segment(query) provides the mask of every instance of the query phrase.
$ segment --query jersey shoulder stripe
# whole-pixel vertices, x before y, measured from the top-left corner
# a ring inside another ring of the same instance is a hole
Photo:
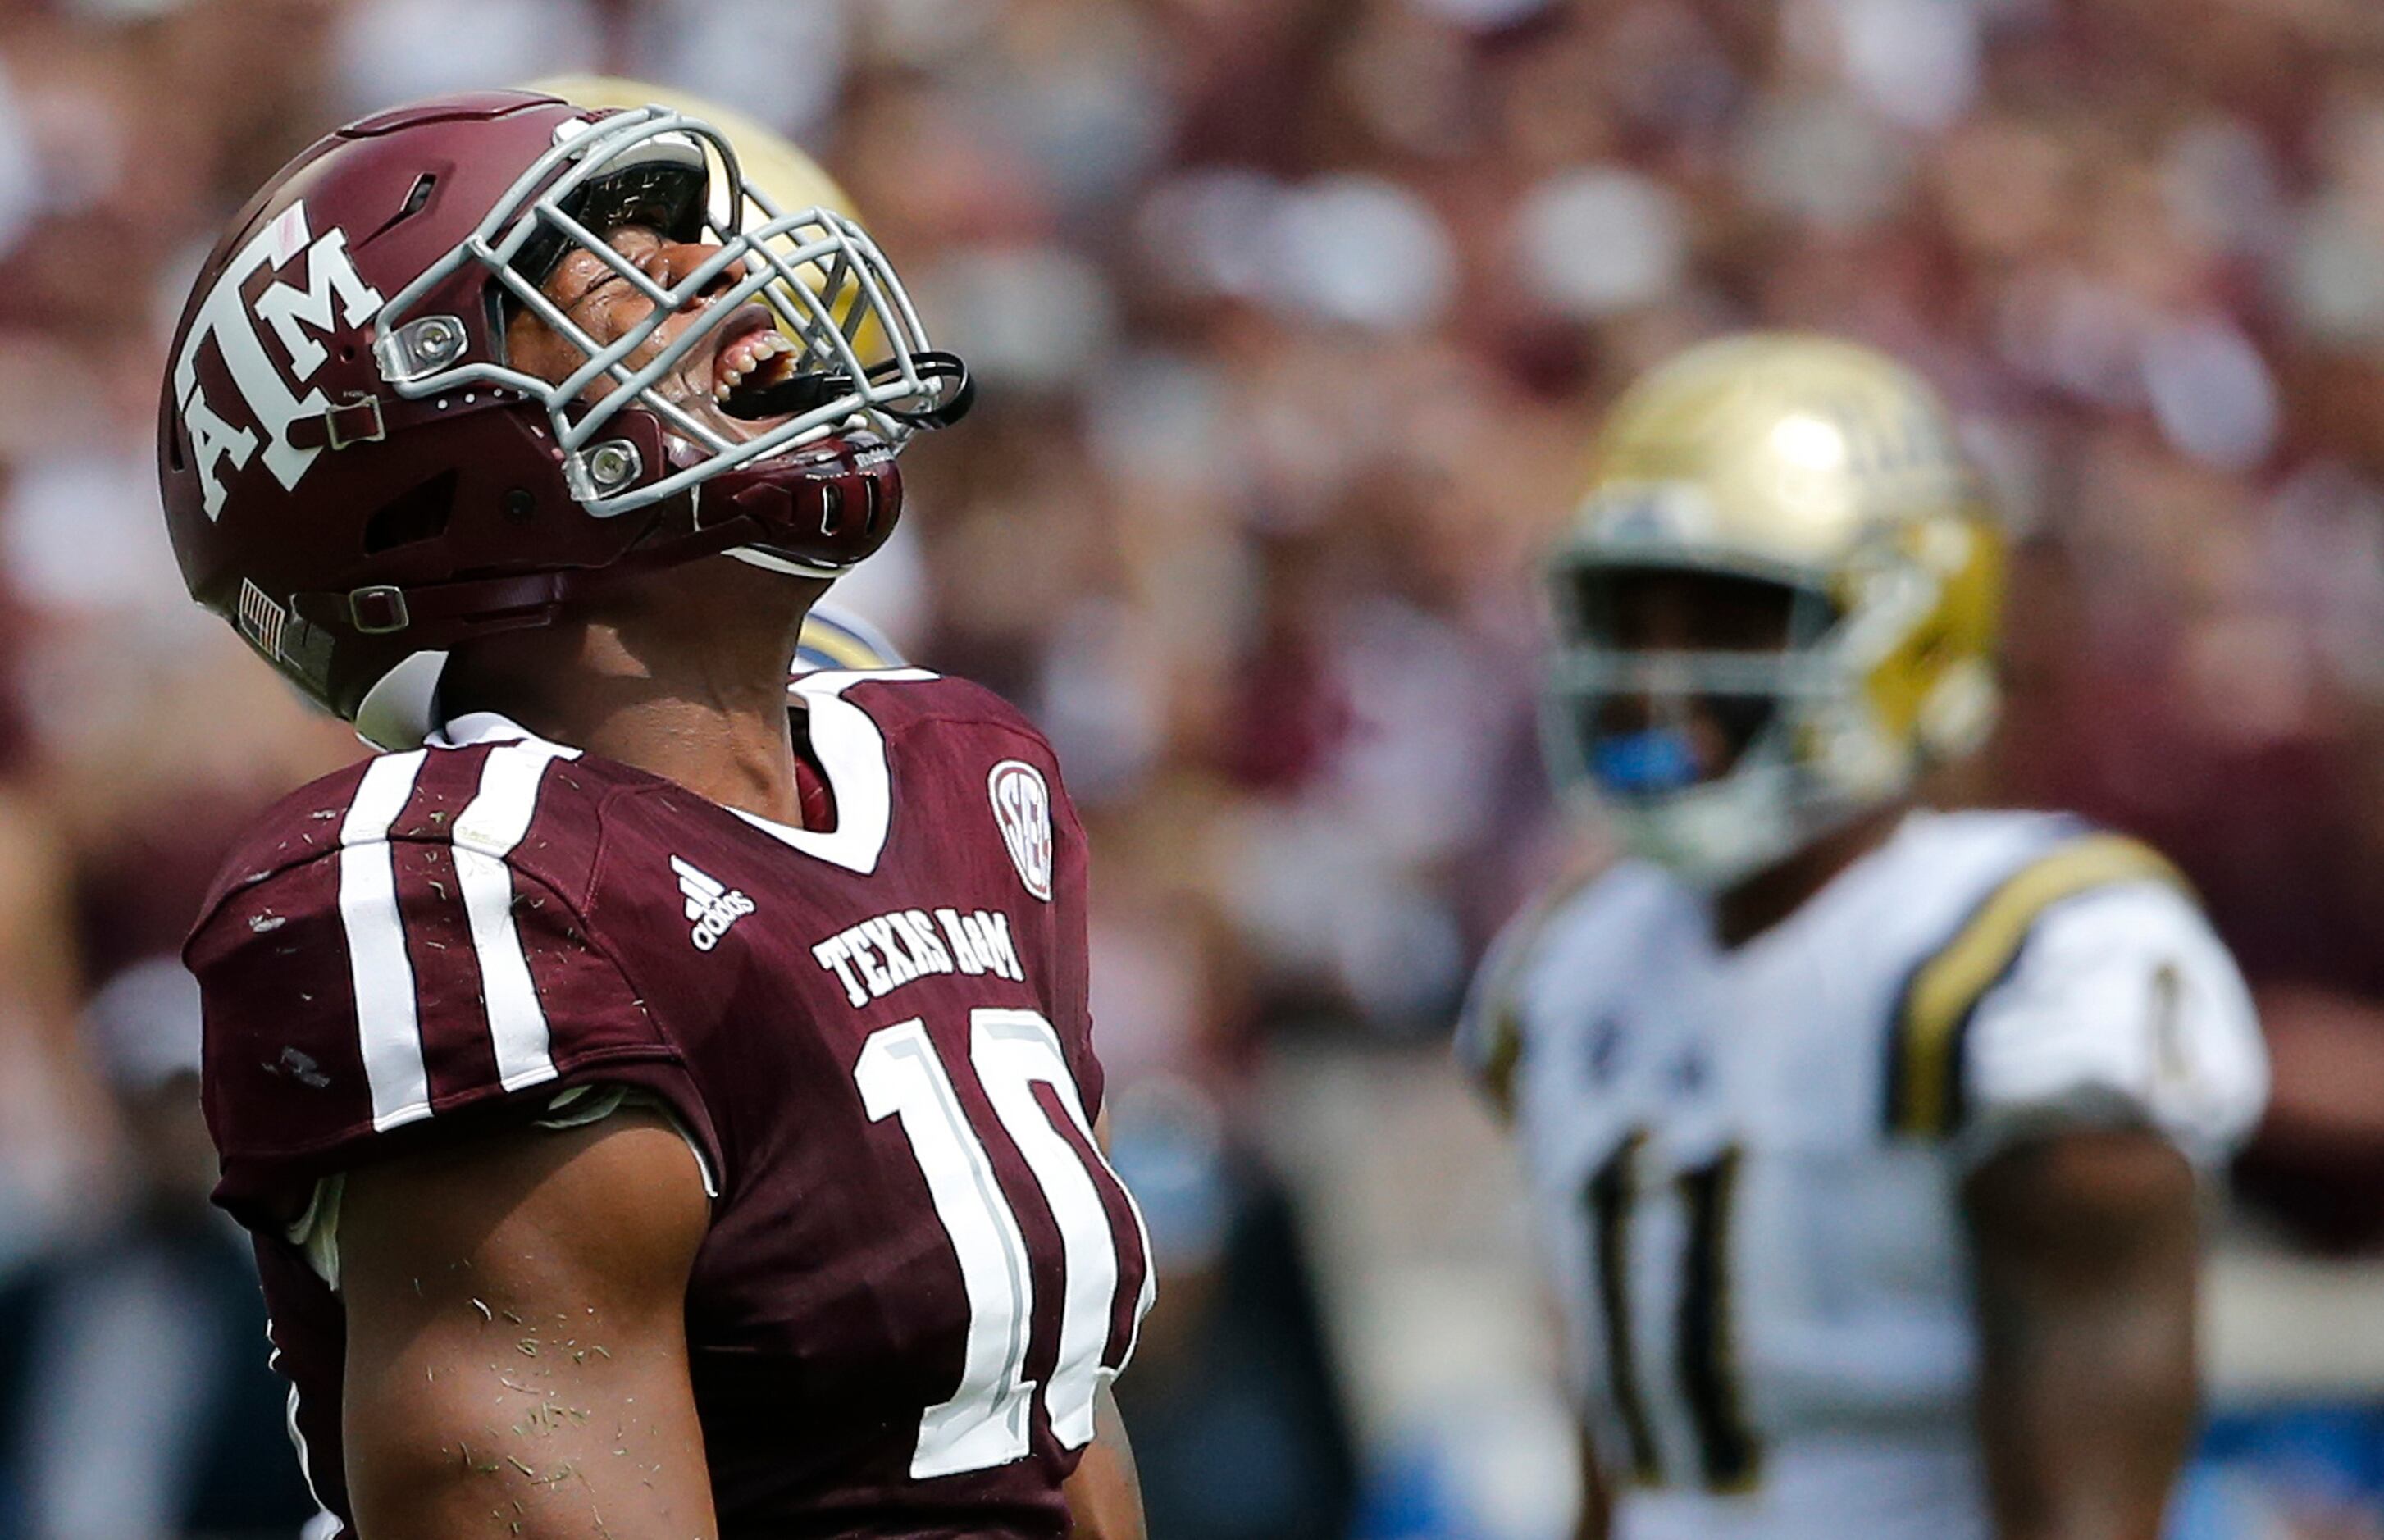
[[[360,1054],[378,1132],[428,1113],[429,1090],[421,1037],[416,982],[412,968],[399,899],[396,855],[388,836],[413,796],[429,751],[418,750],[377,759],[368,765],[340,828],[337,901],[355,1007]]]
[[[534,819],[545,774],[554,760],[577,757],[576,752],[535,739],[492,750],[484,764],[476,795],[453,826],[454,863],[475,955],[478,964],[500,1083],[509,1092],[554,1078],[549,1031],[515,919],[515,881],[509,863]]]
[[[524,735],[386,754],[325,778],[278,804],[233,851],[184,953],[200,982],[206,1020],[205,1100],[224,1161],[226,1206],[279,1204],[309,1170],[333,1169],[365,1141],[608,1064],[671,1060],[673,1049],[588,920],[612,794],[634,783],[565,748]]]
[[[1966,1037],[1981,1000],[2015,968],[2036,925],[2048,912],[2067,900],[2116,885],[2143,882],[2166,884],[2191,894],[2190,885],[2170,863],[2152,848],[2124,836],[2080,827],[2003,878],[1971,907],[1947,938],[1922,956],[1906,975],[1894,1007],[1889,1036],[1884,1106],[1887,1133],[1922,1138],[1949,1136],[1962,1126],[1967,1113]]]
[[[547,766],[576,752],[535,739],[491,746],[480,756],[469,798],[458,814],[405,831],[404,843],[435,842],[441,823],[456,890],[400,897],[398,848],[391,836],[433,753],[464,768],[470,750],[419,750],[373,762],[341,827],[339,908],[355,992],[360,1044],[377,1132],[430,1116],[432,1108],[420,1012],[419,983],[410,963],[406,910],[460,907],[499,1085],[509,1093],[554,1078],[549,1030],[515,918],[515,881],[509,861],[535,818]]]

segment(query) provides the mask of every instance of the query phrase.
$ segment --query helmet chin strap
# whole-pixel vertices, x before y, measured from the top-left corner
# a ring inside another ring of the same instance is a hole
[[[809,564],[774,553],[757,546],[741,546],[728,549],[721,553],[731,559],[773,573],[830,583],[850,568],[830,568]]]
[[[689,499],[689,528],[641,545],[606,565],[414,585],[372,585],[354,590],[303,592],[291,597],[292,613],[310,624],[380,636],[412,631],[427,649],[446,647],[461,636],[551,625],[565,605],[592,590],[638,575],[726,553],[805,577],[830,578],[873,554],[890,535],[902,509],[901,485],[891,445],[856,439],[826,441],[725,474]],[[708,523],[702,517],[707,507],[718,515]],[[806,560],[804,545],[820,554]]]
[[[899,520],[903,494],[891,447],[873,441],[833,440],[724,474],[691,500],[690,528],[641,547],[604,566],[418,585],[300,593],[291,598],[292,614],[307,624],[387,635],[411,632],[424,643],[367,689],[355,716],[360,736],[379,747],[414,747],[429,728],[436,686],[448,649],[457,638],[550,626],[574,600],[627,578],[723,553],[772,572],[827,582],[877,550]],[[810,561],[785,546],[811,543],[839,559]],[[708,524],[701,516],[707,507],[719,515]]]

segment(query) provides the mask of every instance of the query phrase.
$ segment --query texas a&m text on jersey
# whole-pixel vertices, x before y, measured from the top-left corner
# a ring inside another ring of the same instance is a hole
[[[296,1428],[323,1502],[341,1513],[339,1174],[353,1163],[533,1101],[541,1119],[584,1118],[627,1096],[663,1110],[694,1147],[716,1195],[713,1225],[686,1296],[690,1360],[724,1534],[1066,1533],[1050,1478],[1091,1437],[1094,1389],[1124,1364],[1151,1290],[1139,1219],[1093,1139],[1102,1089],[1086,1009],[1084,841],[1040,735],[975,686],[908,671],[808,674],[797,682],[836,815],[830,830],[788,828],[709,803],[671,783],[539,739],[496,716],[465,718],[421,750],[384,756],[289,798],[235,854],[188,952],[207,993],[207,1110],[225,1160],[221,1198],[256,1232]],[[1000,770],[1034,778],[1048,822],[1021,842],[988,787]],[[601,1350],[490,1319],[490,1352]]]
[[[1107,1395],[1151,1298],[1141,1220],[1099,1148],[1103,1084],[1087,1021],[1085,844],[1044,739],[986,691],[876,659],[865,634],[811,617],[826,586],[884,546],[903,509],[899,450],[967,411],[967,368],[932,347],[898,275],[825,177],[790,145],[643,86],[583,81],[588,103],[540,91],[470,93],[415,103],[346,126],[303,151],[240,212],[195,276],[161,397],[159,466],[168,525],[188,586],[291,683],[387,752],[282,801],[231,851],[185,953],[205,994],[205,1106],[223,1166],[217,1198],[252,1231],[320,1534],[391,1540],[586,1535],[1132,1537],[1141,1510]]]

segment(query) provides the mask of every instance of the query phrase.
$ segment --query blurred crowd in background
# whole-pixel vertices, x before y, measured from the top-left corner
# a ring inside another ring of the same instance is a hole
[[[695,89],[785,130],[827,162],[984,391],[976,416],[910,457],[913,511],[898,543],[838,591],[924,664],[976,677],[1019,701],[1054,737],[1096,846],[1095,999],[1129,1170],[1171,1279],[1125,1396],[1161,1536],[1549,1535],[1561,1527],[1563,1439],[1484,1377],[1533,1372],[1537,1323],[1521,1285],[1484,1283],[1506,1196],[1440,1052],[1469,965],[1520,898],[1580,843],[1536,763],[1533,553],[1566,516],[1598,409],[1638,370],[1699,336],[1760,323],[1850,333],[1913,362],[1949,394],[2018,545],[2007,730],[1962,795],[2073,807],[2162,843],[2192,875],[2262,990],[2278,1063],[2277,1110],[2240,1179],[2247,1230],[2329,1256],[2384,1247],[2384,5],[2347,0],[0,0],[0,1533],[131,1540],[188,1526],[267,1534],[293,1490],[279,1459],[224,1458],[206,1433],[276,1399],[255,1339],[198,1329],[247,1309],[239,1245],[201,1210],[206,1149],[189,1121],[195,1027],[169,957],[229,834],[270,799],[362,751],[186,601],[159,526],[152,456],[166,335],[198,259],[232,206],[329,124],[435,91],[600,69]],[[2213,1534],[2383,1534],[2384,1431],[2372,1419],[2257,1521],[2213,1519]],[[1436,1437],[1469,1453],[1408,1459],[1415,1406],[1462,1382]],[[1468,1497],[1435,1495],[1434,1458],[1465,1467]],[[142,1449],[152,1480],[92,1478]]]

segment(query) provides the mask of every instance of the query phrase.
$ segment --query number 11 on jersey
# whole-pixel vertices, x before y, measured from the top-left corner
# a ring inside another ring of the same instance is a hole
[[[1682,1210],[1685,1235],[1675,1280],[1670,1378],[1647,1374],[1640,1360],[1632,1254],[1648,1135],[1633,1129],[1591,1176],[1583,1189],[1611,1405],[1622,1428],[1633,1477],[1640,1485],[1663,1486],[1668,1479],[1649,1410],[1651,1383],[1676,1388],[1695,1439],[1701,1482],[1709,1492],[1740,1492],[1753,1486],[1760,1472],[1761,1445],[1748,1422],[1736,1371],[1728,1266],[1732,1210],[1743,1155],[1736,1146],[1723,1149],[1707,1164],[1681,1171],[1670,1185]]]
[[[1024,1377],[1035,1301],[1026,1244],[978,1132],[972,1126],[924,1023],[916,1018],[877,1031],[866,1040],[853,1074],[871,1120],[898,1119],[958,1260],[970,1312],[962,1373],[954,1396],[924,1410],[910,1474],[919,1480],[990,1468],[1024,1457],[1031,1448],[1029,1417],[1036,1384]],[[971,1012],[971,1065],[997,1116],[1042,1190],[1061,1235],[1066,1283],[1059,1349],[1044,1397],[1055,1437],[1073,1449],[1091,1441],[1095,1391],[1111,1371],[1102,1365],[1119,1283],[1117,1240],[1086,1161],[1103,1162],[1055,1032],[1037,1012],[983,1008]],[[1034,1092],[1037,1083],[1047,1086],[1082,1143],[1067,1139]],[[1148,1273],[1136,1319],[1149,1301]]]

